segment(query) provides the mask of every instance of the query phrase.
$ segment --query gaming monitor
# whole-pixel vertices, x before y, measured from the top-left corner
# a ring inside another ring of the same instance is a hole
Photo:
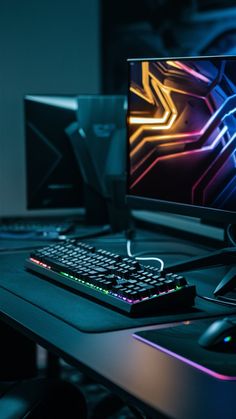
[[[77,118],[77,100],[76,96],[29,95],[24,98],[25,112],[26,170],[27,198],[27,208],[31,210],[40,209],[76,209],[83,205],[83,191],[81,174],[76,161],[71,145],[65,132],[66,128]]]
[[[220,222],[236,223],[236,58],[231,56],[209,57],[150,59],[136,59],[128,60],[129,70],[129,85],[127,127],[128,131],[128,202],[137,208],[154,209],[192,216],[203,217]]]

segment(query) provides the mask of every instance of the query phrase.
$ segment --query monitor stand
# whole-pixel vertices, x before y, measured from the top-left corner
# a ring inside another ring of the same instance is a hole
[[[202,269],[206,267],[224,265],[236,265],[236,247],[226,247],[202,257],[197,257],[185,262],[173,265],[165,269],[165,271],[170,272],[176,272],[174,273],[185,271]],[[223,278],[217,286],[214,291],[214,295],[218,296],[222,295],[231,290],[236,284],[236,266],[232,266],[232,267],[229,271]]]
[[[89,225],[104,225],[109,224],[109,220],[107,204],[105,199],[93,188],[89,185],[85,183],[84,186],[84,193],[85,209],[85,213],[86,223]]]
[[[96,144],[96,138],[92,136],[91,138],[83,137],[81,133],[79,135],[79,126],[76,121],[67,127],[66,132],[70,142],[84,181],[84,195],[87,224],[110,224],[113,233],[125,231],[129,226],[129,211],[125,201],[126,181],[125,170],[120,168],[117,175],[105,174],[105,170],[95,164],[95,159],[89,147],[92,140]],[[108,155],[109,149],[106,143],[102,143],[101,137],[99,140],[101,149],[103,153]],[[115,154],[114,159],[124,158],[119,154]],[[106,162],[104,157],[104,166]]]

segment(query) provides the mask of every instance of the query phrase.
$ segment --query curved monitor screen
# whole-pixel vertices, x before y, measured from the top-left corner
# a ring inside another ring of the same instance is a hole
[[[197,57],[197,58],[146,60],[129,60],[129,90],[128,121],[129,157],[128,194],[135,197],[147,198],[164,202],[182,204],[200,208],[204,208],[234,212],[236,208],[236,59],[232,57]]]

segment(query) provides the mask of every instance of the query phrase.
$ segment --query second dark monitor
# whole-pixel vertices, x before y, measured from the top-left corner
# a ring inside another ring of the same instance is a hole
[[[66,135],[65,130],[71,123],[77,119],[77,96],[41,95],[27,95],[24,100],[25,106],[25,129],[26,151],[26,175],[27,197],[27,209],[31,210],[62,209],[74,209],[83,206],[83,184],[80,172],[71,146]]]

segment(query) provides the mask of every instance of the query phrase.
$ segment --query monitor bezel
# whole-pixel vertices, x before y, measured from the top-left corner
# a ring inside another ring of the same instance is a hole
[[[210,221],[225,224],[231,223],[236,224],[236,212],[216,208],[206,207],[171,201],[165,201],[158,199],[154,199],[146,197],[131,195],[129,189],[129,182],[130,164],[129,153],[130,149],[129,144],[129,134],[128,123],[130,103],[130,63],[135,62],[177,60],[190,60],[188,61],[213,59],[220,60],[226,59],[232,60],[236,60],[236,55],[209,55],[207,56],[194,56],[172,57],[150,58],[131,58],[127,59],[128,66],[127,95],[128,104],[126,121],[127,127],[127,158],[126,195],[127,204],[133,209],[138,209],[154,211],[162,211],[175,214],[188,216],[191,217],[204,218]]]
[[[49,207],[40,207],[34,208],[30,206],[28,192],[29,187],[27,179],[27,141],[26,124],[27,126],[26,108],[27,104],[32,102],[36,102],[42,105],[54,107],[59,107],[62,109],[70,110],[74,112],[76,117],[77,107],[77,101],[78,93],[57,93],[43,92],[39,93],[27,93],[23,95],[23,102],[24,124],[24,149],[25,153],[24,157],[25,161],[24,175],[25,191],[25,196],[24,207],[21,216],[40,217],[47,217],[60,216],[64,215],[69,217],[70,216],[80,216],[84,217],[85,213],[83,191],[83,184],[81,184],[82,189],[80,193],[82,194],[81,203],[75,206],[63,206],[59,207],[55,206]],[[60,102],[60,100],[73,101],[75,106],[69,106],[68,109],[64,102],[63,106]]]

